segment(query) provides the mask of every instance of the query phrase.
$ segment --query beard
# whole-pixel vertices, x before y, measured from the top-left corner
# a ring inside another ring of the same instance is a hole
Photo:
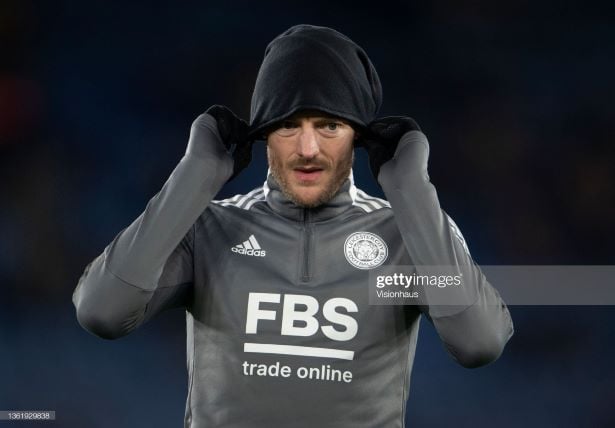
[[[306,208],[314,208],[329,202],[337,193],[350,174],[354,159],[354,151],[351,149],[348,154],[334,163],[328,159],[319,157],[307,160],[303,158],[298,158],[285,164],[275,154],[272,150],[267,150],[267,154],[270,171],[273,177],[279,185],[281,190],[285,197],[297,205]],[[325,182],[318,185],[323,187],[319,193],[311,198],[302,192],[301,186],[296,190],[290,182],[290,176],[295,168],[309,165],[317,167],[322,169],[324,173],[328,175]]]

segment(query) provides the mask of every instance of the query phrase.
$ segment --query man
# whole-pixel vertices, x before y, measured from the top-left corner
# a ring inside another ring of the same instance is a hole
[[[374,118],[382,102],[379,77],[364,51],[345,36],[329,28],[299,24],[270,42],[253,91],[250,127],[225,107],[214,106],[194,121],[186,153],[160,192],[150,200],[143,214],[119,234],[86,269],[73,295],[79,321],[90,332],[109,339],[127,334],[165,308],[186,308],[189,385],[184,426],[188,427],[402,427],[421,312],[432,322],[450,353],[462,366],[475,367],[496,360],[514,330],[507,308],[472,259],[458,227],[441,209],[427,173],[428,141],[411,117]],[[383,266],[414,266],[417,273],[427,272],[426,266],[451,266],[465,279],[462,287],[452,288],[452,299],[446,304],[434,304],[437,292],[427,287],[418,296],[416,305],[378,305],[369,303],[370,272]],[[253,140],[266,138],[269,170],[265,184],[243,195],[220,201],[212,199],[226,181],[239,173],[250,161]],[[351,171],[354,147],[364,147],[369,153],[371,170],[383,189],[388,201],[369,196],[354,185]]]

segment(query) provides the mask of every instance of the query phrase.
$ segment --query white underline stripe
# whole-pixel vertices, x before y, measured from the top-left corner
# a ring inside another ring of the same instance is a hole
[[[369,195],[363,191],[359,189],[358,188],[357,195],[357,196],[365,200],[371,200],[377,203],[382,207],[390,207],[390,203],[386,200]]]
[[[383,204],[385,204],[385,205],[389,203],[387,200],[370,195],[360,189],[358,189],[357,193],[362,197],[366,199],[371,199]]]
[[[244,343],[244,352],[291,355],[328,358],[334,358],[348,360],[353,360],[354,356],[354,351],[350,351],[326,348],[286,345],[253,343]]]
[[[247,199],[243,200],[236,205],[239,207],[245,209],[250,202],[256,198],[260,197],[262,194],[262,189],[257,189],[259,190],[255,193],[248,194],[250,195]]]
[[[356,201],[352,204],[361,208],[365,211],[369,213],[370,212],[374,210],[369,206],[364,204],[363,204],[360,202],[356,200],[354,200]]]
[[[265,199],[252,199],[245,205],[244,209],[249,210],[254,204],[258,202],[261,202]]]
[[[357,201],[370,205],[376,209],[378,209],[382,208],[382,205],[377,202],[376,201],[363,198],[359,195],[357,195]]]
[[[244,202],[246,201],[250,198],[261,189],[260,188],[256,188],[243,196],[237,203],[237,206],[241,208]]]

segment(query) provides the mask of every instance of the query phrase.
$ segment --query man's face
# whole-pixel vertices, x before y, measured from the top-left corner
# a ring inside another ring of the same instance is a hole
[[[267,135],[267,153],[269,165],[272,174],[287,197],[297,204],[306,207],[315,207],[327,202],[335,195],[349,174],[353,163],[353,142],[356,137],[355,132],[348,122],[342,119],[319,112],[304,111],[293,115],[280,123],[278,127]]]

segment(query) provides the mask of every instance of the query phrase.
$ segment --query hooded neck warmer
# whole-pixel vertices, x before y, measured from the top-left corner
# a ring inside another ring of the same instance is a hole
[[[257,77],[251,103],[250,136],[260,137],[265,129],[301,110],[314,109],[346,119],[359,128],[364,128],[375,118],[382,103],[382,88],[377,72],[364,50],[346,36],[330,28],[303,24],[293,26],[270,42],[265,51],[264,59]]]

